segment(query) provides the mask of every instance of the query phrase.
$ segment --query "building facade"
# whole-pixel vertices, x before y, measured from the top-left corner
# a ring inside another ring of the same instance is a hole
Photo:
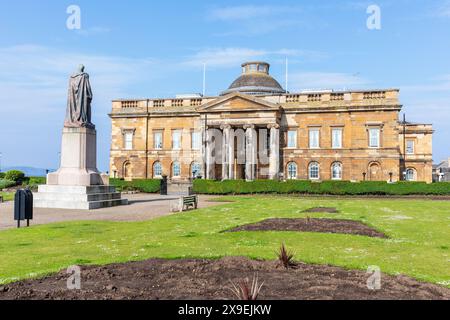
[[[443,161],[439,164],[433,165],[433,182],[450,182],[450,158],[448,158],[448,160]]]
[[[406,180],[432,182],[432,141],[433,129],[431,124],[416,124],[399,121],[399,114],[402,108],[399,99],[399,89],[352,91],[313,91],[294,93],[286,92],[269,73],[270,65],[262,61],[242,64],[243,74],[225,91],[217,97],[183,96],[169,99],[115,100],[112,105],[112,140],[110,166],[111,177],[133,179],[159,178],[165,174],[173,180],[186,180],[199,177],[218,180],[235,179],[293,179],[365,181],[393,181]]]

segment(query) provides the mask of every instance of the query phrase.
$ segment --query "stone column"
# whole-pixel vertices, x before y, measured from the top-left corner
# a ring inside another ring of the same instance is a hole
[[[213,129],[211,129],[207,128],[206,135],[206,153],[205,157],[206,165],[206,179],[210,180],[215,179],[215,160],[212,154],[214,149],[213,140],[212,142],[213,136]]]
[[[229,139],[228,146],[228,154],[229,164],[228,168],[229,172],[228,176],[230,180],[235,179],[235,174],[234,170],[235,160],[234,152],[235,146],[234,147],[235,141],[234,129],[230,129]]]
[[[243,127],[246,131],[246,162],[245,166],[246,180],[249,181],[253,181],[255,178],[255,168],[257,157],[257,137],[254,125],[247,125]]]
[[[275,180],[279,179],[279,175],[280,159],[279,160],[280,152],[280,130],[278,124],[268,124],[268,128],[270,131],[270,145],[269,168],[269,178]]]
[[[222,180],[228,180],[229,178],[230,155],[229,150],[230,136],[231,126],[229,125],[223,125],[221,126],[222,134]]]

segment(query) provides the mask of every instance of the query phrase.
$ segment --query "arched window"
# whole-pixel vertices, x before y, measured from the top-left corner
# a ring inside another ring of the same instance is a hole
[[[200,177],[201,175],[201,167],[200,163],[194,162],[191,166],[191,175],[194,179]]]
[[[160,162],[155,162],[153,166],[153,174],[154,178],[158,178],[162,177],[162,166]]]
[[[315,162],[311,162],[309,165],[309,179],[314,180],[318,180],[320,177],[319,167],[319,163]]]
[[[415,181],[416,179],[416,177],[415,170],[411,168],[408,168],[406,171],[406,178],[405,176],[406,181]]]
[[[332,173],[332,179],[335,180],[342,180],[342,164],[340,162],[336,162],[332,164],[332,169],[331,167]]]
[[[172,177],[180,177],[181,175],[181,167],[179,162],[174,162],[172,165]]]
[[[297,164],[294,162],[289,162],[287,166],[287,175],[288,179],[297,179]]]

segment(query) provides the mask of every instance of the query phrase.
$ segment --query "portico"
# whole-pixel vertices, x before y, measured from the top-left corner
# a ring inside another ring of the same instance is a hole
[[[205,175],[207,179],[225,180],[242,179],[249,181],[257,179],[278,179],[280,147],[280,116],[280,107],[254,97],[244,96],[236,92],[208,105],[201,109],[205,135],[204,152],[204,161]]]

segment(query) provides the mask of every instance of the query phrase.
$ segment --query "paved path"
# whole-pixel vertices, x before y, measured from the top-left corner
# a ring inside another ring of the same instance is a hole
[[[170,211],[170,203],[178,198],[175,196],[163,196],[151,194],[138,194],[134,195],[124,195],[123,197],[129,199],[130,204],[126,206],[107,208],[90,211],[86,210],[38,209],[34,208],[34,219],[30,225],[36,225],[67,221],[94,220],[119,221],[144,221],[172,214]],[[0,203],[0,230],[15,228],[17,225],[13,218],[13,212],[14,206],[13,202]],[[213,198],[217,198],[217,196],[199,196],[199,208],[207,207],[222,204],[215,202],[208,201]]]

